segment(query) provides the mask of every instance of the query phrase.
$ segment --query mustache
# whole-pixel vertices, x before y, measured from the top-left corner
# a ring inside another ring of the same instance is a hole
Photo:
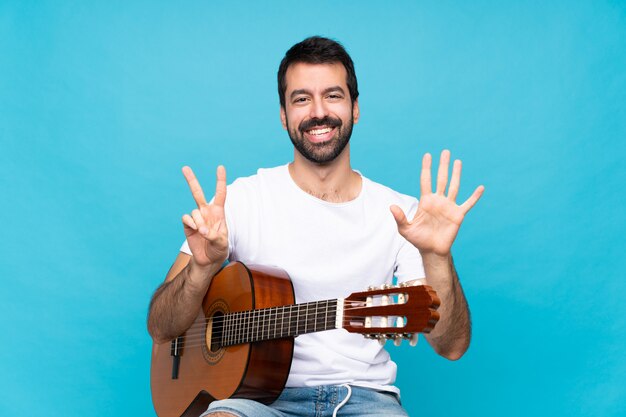
[[[300,133],[319,126],[327,126],[331,128],[337,127],[342,125],[342,121],[340,119],[328,116],[321,118],[313,118],[302,122],[299,126]]]

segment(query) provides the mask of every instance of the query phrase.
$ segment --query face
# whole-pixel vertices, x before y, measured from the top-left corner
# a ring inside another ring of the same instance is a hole
[[[331,64],[315,64],[297,63],[289,66],[286,73],[285,108],[281,108],[281,121],[295,147],[302,156],[314,163],[323,164],[329,163],[339,156],[349,142],[353,124],[358,122],[359,110],[357,101],[352,104],[346,81],[346,71],[341,63]]]

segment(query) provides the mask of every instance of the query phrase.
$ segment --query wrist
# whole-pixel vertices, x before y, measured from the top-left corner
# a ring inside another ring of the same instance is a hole
[[[432,253],[428,253],[422,254],[422,260],[427,281],[431,285],[438,291],[447,290],[452,285],[453,267],[453,263],[451,254],[443,255]]]
[[[444,266],[451,265],[452,261],[452,256],[450,252],[446,254],[439,254],[432,252],[420,251],[420,254],[425,267],[426,265],[438,267]]]
[[[204,265],[198,264],[192,256],[187,267],[188,271],[187,276],[189,283],[196,287],[200,292],[205,293],[212,278],[221,268],[221,264],[212,263]]]

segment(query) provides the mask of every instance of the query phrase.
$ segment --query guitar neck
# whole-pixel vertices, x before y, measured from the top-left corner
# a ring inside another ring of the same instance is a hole
[[[261,309],[230,313],[215,318],[213,324],[213,334],[221,346],[227,346],[288,337],[293,337],[304,334],[323,331],[342,327],[337,322],[339,300],[335,299]]]

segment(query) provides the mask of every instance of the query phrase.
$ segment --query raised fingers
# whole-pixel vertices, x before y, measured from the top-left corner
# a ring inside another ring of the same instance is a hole
[[[209,230],[201,213],[199,209],[194,209],[191,214],[191,216],[197,227],[197,229],[201,235],[207,235],[207,234]]]
[[[476,189],[470,197],[460,206],[463,211],[464,215],[465,214],[473,207],[483,194],[485,187],[482,185],[476,188]]]
[[[455,160],[453,165],[452,176],[449,186],[448,191],[448,199],[455,202],[457,197],[460,185],[460,181],[462,166],[461,160]]]
[[[193,219],[189,214],[184,214],[182,217],[182,221],[184,225],[191,229],[195,230],[199,229],[198,228]]]
[[[448,180],[448,175],[450,156],[450,150],[445,150],[441,153],[439,166],[438,171],[436,187],[436,193],[440,195],[444,195]]]
[[[187,182],[193,197],[196,203],[199,208],[206,205],[206,200],[202,189],[195,175],[190,167],[186,166],[182,168],[183,174]]]
[[[227,187],[226,182],[226,171],[224,166],[220,165],[217,169],[217,173],[216,190],[215,194],[214,203],[219,206],[224,206],[226,198]]]
[[[422,168],[420,180],[421,195],[432,194],[431,174],[431,170],[432,158],[430,154],[426,153],[423,157],[422,164]]]

